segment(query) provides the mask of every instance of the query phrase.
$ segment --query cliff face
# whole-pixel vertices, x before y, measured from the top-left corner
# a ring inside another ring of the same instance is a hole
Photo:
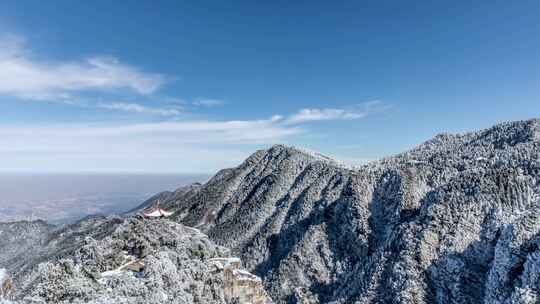
[[[177,211],[175,221],[200,228],[219,244],[231,248],[233,253],[240,256],[249,270],[262,277],[269,292],[277,302],[357,303],[533,303],[538,296],[540,280],[540,218],[540,129],[538,120],[501,124],[489,129],[462,135],[440,135],[410,151],[352,170],[322,156],[283,146],[277,146],[255,153],[237,168],[223,170],[195,193],[170,199],[162,204]]]

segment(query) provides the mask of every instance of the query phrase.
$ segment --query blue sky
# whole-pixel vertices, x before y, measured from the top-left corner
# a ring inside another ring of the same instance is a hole
[[[436,1],[341,1],[208,1],[54,1],[1,1],[0,8],[0,131],[0,170],[54,172],[98,171],[147,172],[212,172],[220,168],[236,165],[255,150],[276,143],[284,143],[319,151],[350,163],[356,164],[407,150],[440,132],[462,132],[486,127],[501,121],[540,117],[540,3],[533,1]]]

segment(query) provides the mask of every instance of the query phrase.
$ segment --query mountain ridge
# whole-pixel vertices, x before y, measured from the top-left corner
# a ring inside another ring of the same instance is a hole
[[[429,246],[454,248],[477,239],[485,240],[474,247],[492,258],[493,246],[484,243],[495,242],[502,228],[500,223],[518,221],[507,208],[519,213],[527,212],[527,208],[537,203],[531,198],[538,188],[539,162],[538,149],[539,119],[504,123],[483,130],[453,135],[441,134],[406,152],[366,164],[355,170],[340,167],[297,149],[280,145],[256,152],[238,167],[220,172],[195,195],[186,199],[177,198],[164,204],[177,212],[175,220],[201,229],[219,244],[226,245],[247,262],[247,268],[263,278],[270,293],[278,303],[286,303],[302,297],[313,297],[321,302],[346,303],[351,301],[380,302],[410,298],[419,303],[444,294],[444,288],[427,282],[440,275],[438,271],[446,266],[437,263],[426,251]],[[486,297],[487,274],[480,280],[472,273],[459,280],[472,281],[470,285],[484,293],[477,294],[464,285],[459,297],[475,302]],[[402,289],[391,287],[398,273],[381,269],[387,267],[406,267],[406,276],[420,285]],[[473,238],[464,236],[460,226],[446,225],[439,213],[457,212],[456,220],[472,227]],[[447,244],[438,242],[428,245],[432,234],[444,239],[448,237],[444,230],[463,237]],[[467,253],[459,258],[462,262],[478,263],[489,270],[487,260],[478,260]],[[357,294],[347,292],[351,285],[363,286]],[[480,224],[469,214],[474,214],[488,222]],[[433,225],[431,218],[437,219],[437,228],[428,229],[426,225]],[[401,247],[406,245],[418,250],[409,253]],[[419,240],[413,237],[416,233],[428,233]],[[483,224],[490,231],[486,236],[481,230]],[[420,255],[426,256],[417,261],[408,257]],[[387,289],[388,296],[376,295]],[[444,254],[443,261],[452,259]],[[402,252],[401,257],[392,252]]]
[[[171,193],[160,194],[142,204],[138,210],[150,205],[159,197],[162,207],[176,212],[170,219],[146,232],[147,223],[143,221],[115,237],[120,239],[147,237],[178,222],[181,227],[191,226],[208,235],[208,240],[241,259],[243,267],[262,278],[262,284],[275,303],[534,303],[540,300],[540,130],[540,119],[502,123],[480,131],[457,134],[440,134],[408,151],[354,168],[344,166],[330,158],[296,148],[279,145],[255,152],[237,167],[221,170],[206,183]],[[23,271],[13,276],[15,282],[34,286],[28,280],[43,263],[54,263],[42,274],[48,276],[58,265],[58,258],[70,257],[81,248],[81,237],[89,237],[110,244],[108,228],[142,219],[133,215],[124,218],[94,218],[52,232],[45,243],[49,255],[16,261]],[[106,266],[117,261],[100,258]],[[194,268],[196,272],[205,269],[204,263]],[[157,252],[170,250],[159,244]],[[175,266],[180,270],[189,259]],[[192,242],[182,237],[186,247]],[[113,256],[122,255],[115,248]],[[96,257],[86,261],[95,264]],[[122,284],[132,279],[122,278]]]

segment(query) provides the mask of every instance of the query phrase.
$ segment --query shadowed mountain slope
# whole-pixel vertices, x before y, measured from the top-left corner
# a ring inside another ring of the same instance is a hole
[[[539,291],[540,194],[540,134],[539,119],[499,124],[486,130],[458,135],[442,134],[405,153],[378,161],[353,170],[320,155],[280,145],[255,153],[238,167],[221,171],[196,192],[171,198],[162,204],[175,212],[175,220],[201,229],[217,243],[228,247],[244,261],[248,269],[261,276],[274,300],[281,303],[528,303],[535,300]]]

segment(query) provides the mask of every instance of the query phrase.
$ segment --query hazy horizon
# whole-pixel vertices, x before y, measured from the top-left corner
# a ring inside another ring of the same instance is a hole
[[[51,174],[43,173],[16,173],[12,174],[0,173],[0,192],[2,196],[0,200],[0,222],[34,219],[41,219],[56,223],[70,222],[87,215],[100,214],[114,214],[126,211],[136,206],[155,194],[162,191],[171,191],[181,186],[195,182],[205,182],[210,175],[166,174],[132,174],[118,173],[114,174],[56,173]]]

